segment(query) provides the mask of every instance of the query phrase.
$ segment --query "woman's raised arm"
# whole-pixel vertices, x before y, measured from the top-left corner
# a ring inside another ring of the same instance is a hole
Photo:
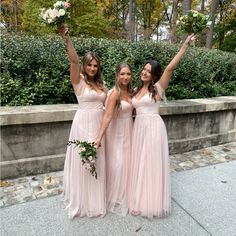
[[[75,49],[68,32],[69,30],[67,26],[66,25],[62,25],[59,29],[59,32],[61,36],[64,40],[66,44],[68,57],[69,57],[70,65],[70,76],[71,82],[74,88],[79,84],[81,77],[80,72],[80,68],[79,57]]]
[[[163,90],[165,90],[168,86],[170,80],[174,70],[184,55],[189,45],[190,41],[196,40],[195,39],[195,34],[192,34],[188,36],[182,46],[178,52],[174,57],[172,60],[165,69],[159,81],[158,81],[160,84]]]

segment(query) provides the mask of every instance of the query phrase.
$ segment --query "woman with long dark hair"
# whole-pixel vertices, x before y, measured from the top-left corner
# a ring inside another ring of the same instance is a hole
[[[173,72],[175,68],[185,53],[188,47],[190,41],[194,39],[194,35],[189,35],[183,45],[175,56],[166,68],[163,73],[159,62],[152,60],[145,63],[141,72],[141,84],[135,92],[132,102],[133,105],[136,110],[136,116],[134,124],[132,140],[132,151],[130,167],[130,177],[129,194],[130,198],[129,203],[129,209],[131,214],[144,216],[149,218],[167,216],[170,212],[170,186],[169,163],[168,140],[165,124],[159,114],[160,102],[164,92],[167,88]]]

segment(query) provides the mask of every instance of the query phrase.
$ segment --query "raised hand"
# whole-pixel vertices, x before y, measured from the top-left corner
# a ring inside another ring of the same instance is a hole
[[[67,39],[69,34],[69,29],[67,25],[66,24],[62,24],[58,29],[59,33],[60,34],[62,38]]]
[[[196,34],[194,33],[190,35],[186,38],[186,39],[184,43],[185,44],[189,45],[190,43],[195,41],[196,39]]]

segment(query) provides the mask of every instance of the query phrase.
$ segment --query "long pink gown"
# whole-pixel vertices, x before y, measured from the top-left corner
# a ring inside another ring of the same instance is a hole
[[[133,109],[132,105],[126,101],[121,100],[121,108],[118,113],[118,114],[114,116],[106,132],[106,140],[107,180],[107,210],[111,212],[119,214],[125,216],[128,212],[128,176],[130,168],[131,145],[133,122],[132,117],[132,113]],[[108,93],[108,100],[112,91],[111,89]]]
[[[64,198],[68,204],[67,206],[70,218],[88,216],[86,217],[104,216],[106,212],[106,198],[105,167],[105,153],[104,140],[100,149],[99,147],[97,154],[98,158],[96,162],[96,166],[98,177],[97,179],[91,175],[89,171],[82,166],[80,156],[79,158],[78,149],[74,145],[68,146],[66,156],[64,168],[63,187]],[[74,117],[70,133],[69,140],[77,139],[81,141],[86,141],[93,142],[97,137],[104,112],[103,109],[103,104],[106,97],[105,93],[98,94],[96,91],[90,89],[83,79],[81,79],[78,91],[75,91],[76,96],[79,104],[78,109]]]
[[[131,213],[138,214],[149,218],[156,217],[162,217],[168,215],[170,212],[170,190],[169,159],[168,142],[165,124],[159,114],[160,101],[155,102],[148,93],[139,99],[134,97],[131,102],[136,109],[136,116],[134,124],[132,145],[130,185],[130,198],[129,209]],[[162,96],[163,91],[158,81],[156,85],[159,95]]]

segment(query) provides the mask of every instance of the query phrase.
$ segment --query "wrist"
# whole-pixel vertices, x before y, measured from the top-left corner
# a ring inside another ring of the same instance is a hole
[[[67,43],[68,43],[70,38],[69,35],[65,35],[67,36],[63,36],[64,41]]]
[[[190,42],[184,42],[183,44],[183,48],[184,47],[186,48],[190,46]]]

